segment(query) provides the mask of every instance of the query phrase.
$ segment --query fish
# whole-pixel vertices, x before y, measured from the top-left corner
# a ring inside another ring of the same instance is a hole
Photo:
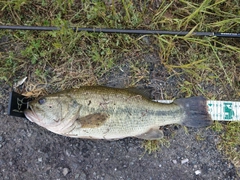
[[[28,107],[24,112],[27,119],[52,132],[61,135],[76,138],[116,140],[131,137],[148,140],[152,140],[161,139],[164,135],[160,127],[171,124],[179,124],[184,126],[197,128],[204,127],[211,125],[212,121],[207,109],[206,99],[202,96],[198,96],[194,97],[177,99],[169,104],[156,102],[148,98],[142,94],[125,89],[105,87],[103,86],[84,86],[79,88],[66,90],[41,97],[29,102]]]

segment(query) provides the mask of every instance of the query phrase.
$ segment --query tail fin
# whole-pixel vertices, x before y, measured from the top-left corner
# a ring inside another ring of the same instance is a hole
[[[203,127],[211,125],[213,121],[212,120],[210,115],[208,112],[207,108],[207,104],[206,99],[202,96],[198,96],[196,97],[184,98],[175,100],[174,103],[175,103],[181,106],[185,112],[186,116],[183,120],[181,124],[185,126],[198,128],[199,127]]]

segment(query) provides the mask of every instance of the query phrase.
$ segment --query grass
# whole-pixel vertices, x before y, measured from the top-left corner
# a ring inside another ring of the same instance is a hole
[[[150,140],[146,140],[142,143],[144,144],[142,145],[145,150],[144,154],[143,155],[146,153],[150,154],[158,152],[161,148],[163,146],[170,147],[170,142],[165,138],[158,140],[154,140],[148,141]]]
[[[221,140],[217,145],[218,149],[222,151],[233,163],[235,166],[239,168],[240,166],[240,155],[239,151],[240,139],[240,127],[238,122],[231,122],[227,124],[224,125],[224,124],[217,122],[212,126],[213,129],[219,133],[220,140]]]
[[[4,0],[0,2],[0,24],[9,25],[60,26],[61,31],[45,32],[0,30],[0,37],[2,41],[0,45],[0,82],[12,85],[14,81],[28,75],[28,80],[24,87],[26,92],[33,91],[40,93],[42,89],[52,92],[67,88],[99,84],[101,78],[108,73],[115,67],[129,64],[130,70],[128,76],[130,80],[129,86],[138,86],[139,82],[151,83],[148,78],[150,73],[149,68],[151,64],[144,57],[155,53],[159,59],[154,65],[164,67],[167,72],[166,80],[173,78],[178,92],[175,96],[169,92],[164,92],[165,97],[171,98],[186,97],[197,95],[203,95],[210,99],[229,100],[237,100],[240,96],[240,75],[239,71],[240,63],[240,44],[238,39],[209,37],[194,37],[189,35],[182,37],[178,36],[156,35],[152,36],[138,35],[91,33],[83,32],[78,33],[68,30],[67,26],[86,27],[95,27],[141,29],[180,30],[189,31],[240,32],[239,1],[220,0],[216,1],[206,0],[200,2],[196,0],[192,1],[181,0],[177,1],[159,1],[155,0],[141,1],[124,0],[106,1],[40,0],[31,1],[23,0],[10,1]],[[238,167],[240,158],[239,145],[239,123],[215,123],[213,128],[219,131],[221,141],[217,147]],[[158,149],[160,143],[149,142],[144,146],[151,152]],[[9,39],[3,42],[4,37]]]

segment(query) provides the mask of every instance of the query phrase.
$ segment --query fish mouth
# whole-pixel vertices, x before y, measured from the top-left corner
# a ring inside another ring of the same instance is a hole
[[[24,113],[27,119],[32,122],[38,122],[39,120],[39,119],[36,114],[35,112],[34,114],[33,108],[32,110],[31,106],[27,106],[29,107],[25,110],[24,109]]]

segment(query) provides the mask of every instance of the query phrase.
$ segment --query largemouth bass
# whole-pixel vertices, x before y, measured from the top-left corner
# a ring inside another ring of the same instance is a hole
[[[179,99],[170,104],[162,104],[151,100],[140,94],[128,91],[128,90],[104,87],[82,87],[78,89],[72,89],[49,95],[39,98],[29,103],[29,108],[25,110],[25,116],[31,121],[45,128],[54,133],[66,136],[78,138],[101,139],[105,139],[109,140],[114,139],[119,139],[129,137],[133,137],[152,140],[162,138],[163,134],[159,127],[170,124],[179,124],[191,127],[202,127],[210,125],[212,122],[211,118],[207,110],[206,99],[202,97],[196,97]]]

